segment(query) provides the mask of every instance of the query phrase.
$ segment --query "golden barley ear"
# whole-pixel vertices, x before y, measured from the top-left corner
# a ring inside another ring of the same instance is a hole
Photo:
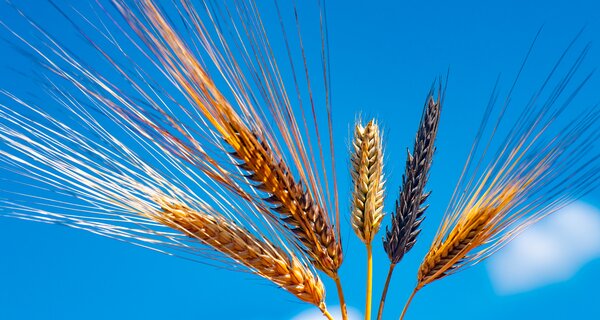
[[[360,123],[356,123],[353,144],[353,152],[351,156],[351,174],[353,186],[351,209],[351,220],[353,229],[357,236],[366,244],[370,244],[374,236],[378,231],[383,217],[383,206],[385,187],[385,183],[383,171],[383,150],[379,127],[372,119],[365,127]]]
[[[516,197],[532,182],[522,181],[522,184],[515,183],[499,189],[497,193],[490,193],[471,207],[467,208],[454,228],[450,231],[445,240],[431,248],[425,257],[419,269],[417,279],[417,290],[434,281],[442,278],[459,269],[471,250],[486,243],[494,234],[500,217],[505,214],[515,203]]]
[[[313,198],[310,192],[305,189],[302,184],[295,181],[285,163],[277,159],[267,144],[261,142],[258,136],[239,123],[231,122],[230,127],[231,133],[225,140],[236,150],[231,154],[242,162],[238,166],[247,171],[247,178],[258,183],[254,187],[270,195],[264,200],[273,205],[272,210],[276,212],[278,220],[293,233],[300,242],[301,246],[311,259],[315,267],[333,278],[337,277],[337,272],[342,262],[342,248],[336,237],[335,231],[330,223],[324,210]]]
[[[269,280],[304,301],[315,305],[325,311],[324,301],[325,290],[319,277],[294,257],[287,254],[280,248],[264,238],[260,239],[252,234],[246,229],[238,225],[233,221],[219,215],[206,213],[195,210],[173,200],[164,197],[155,199],[162,209],[147,216],[153,220],[185,234],[190,237],[196,239],[222,253],[261,276]]]

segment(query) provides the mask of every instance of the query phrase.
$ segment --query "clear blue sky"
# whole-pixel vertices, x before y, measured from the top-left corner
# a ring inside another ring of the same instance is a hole
[[[589,70],[600,65],[600,4],[596,1],[346,1],[328,0],[328,12],[331,52],[335,130],[341,200],[348,200],[347,150],[349,129],[358,114],[377,118],[385,129],[388,178],[387,212],[391,210],[403,169],[406,148],[412,145],[425,96],[433,80],[451,70],[439,136],[439,141],[429,186],[433,193],[420,241],[396,269],[387,302],[386,319],[396,319],[416,280],[416,270],[431,241],[463,164],[482,112],[498,75],[503,74],[502,88],[508,87],[538,29],[545,26],[525,79],[540,80],[576,33],[586,26],[581,42],[592,41],[593,48],[582,69]],[[287,319],[309,307],[260,278],[248,274],[231,272],[167,256],[90,234],[60,227],[6,219],[0,219],[0,319]],[[415,299],[407,319],[466,318],[505,319],[600,319],[597,290],[600,280],[600,259],[586,265],[570,280],[521,294],[500,296],[493,291],[485,266],[481,265],[427,287]],[[345,261],[341,272],[349,305],[363,310],[364,248],[351,232],[345,217],[341,223],[344,237]],[[377,302],[389,262],[380,245],[375,243],[374,297]],[[0,86],[24,93],[37,91],[28,81],[11,79],[3,70],[0,74]],[[600,102],[600,78],[596,75],[579,101]],[[19,68],[19,58],[3,43],[0,52],[0,66]],[[0,19],[20,31],[27,32],[11,15],[6,14],[0,9]],[[29,11],[41,16],[49,7],[22,3]],[[585,198],[588,203],[600,207],[600,192],[596,191]],[[336,305],[333,283],[327,282],[329,305]],[[67,25],[57,20],[42,21],[57,30]],[[519,87],[527,94],[527,81]],[[341,212],[348,212],[344,201]]]

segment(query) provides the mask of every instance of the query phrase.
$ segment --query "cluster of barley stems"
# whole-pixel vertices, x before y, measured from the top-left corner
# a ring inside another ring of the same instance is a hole
[[[1,162],[30,184],[38,183],[62,196],[59,200],[34,194],[7,194],[1,205],[3,216],[66,225],[168,252],[172,248],[251,271],[317,308],[329,319],[333,319],[325,304],[325,289],[318,272],[335,280],[344,320],[347,314],[339,271],[343,261],[333,155],[331,167],[325,164],[321,142],[327,139],[318,129],[319,108],[306,116],[293,109],[255,3],[240,1],[231,8],[214,3],[201,9],[184,0],[177,7],[181,19],[194,39],[187,42],[162,8],[153,0],[109,1],[130,28],[121,31],[177,91],[180,99],[170,95],[124,50],[107,50],[82,28],[77,30],[131,87],[130,95],[106,77],[88,68],[18,8],[13,8],[38,33],[43,45],[35,45],[2,23],[5,32],[38,59],[40,68],[61,79],[66,87],[50,81],[51,97],[82,126],[74,129],[39,107],[3,90],[10,103],[0,105]],[[545,82],[536,92],[495,153],[490,147],[502,116],[487,130],[498,101],[491,101],[441,225],[419,268],[416,285],[400,318],[404,317],[412,297],[423,287],[483,260],[528,226],[595,187],[598,176],[598,155],[592,143],[598,139],[600,112],[596,106],[552,134],[550,129],[574,97],[564,93],[587,50],[587,46],[554,88]],[[430,194],[426,187],[432,165],[445,90],[441,85],[428,93],[412,149],[408,151],[399,193],[381,244],[389,258],[389,268],[376,315],[381,320],[394,269],[417,242]],[[372,319],[373,248],[378,248],[376,236],[385,217],[385,178],[383,136],[377,121],[356,122],[351,144],[350,169],[352,188],[349,218],[356,236],[365,244],[367,254],[365,320]],[[217,19],[219,11],[235,27],[231,29],[239,43],[229,43]],[[109,44],[121,49],[111,33],[94,28]],[[326,118],[332,152],[333,146],[329,101],[326,97]],[[123,130],[120,135],[103,126],[104,120]],[[510,106],[510,94],[500,106],[502,115]],[[327,75],[326,56],[323,49],[323,75]],[[124,137],[130,137],[136,147],[128,146]],[[231,52],[240,47],[242,60]],[[304,49],[300,44],[305,70],[307,66]],[[554,68],[548,79],[559,78]],[[71,208],[76,214],[64,213]]]

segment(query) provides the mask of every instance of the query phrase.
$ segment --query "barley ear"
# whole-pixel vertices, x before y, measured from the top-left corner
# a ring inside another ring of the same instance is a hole
[[[409,306],[416,293],[426,285],[443,278],[464,268],[472,259],[476,259],[480,255],[476,253],[472,255],[472,251],[483,246],[501,230],[502,220],[517,202],[522,193],[526,191],[532,180],[514,181],[497,189],[486,193],[479,199],[471,199],[468,206],[461,212],[456,223],[451,229],[446,229],[451,226],[445,221],[441,230],[448,230],[448,234],[438,233],[435,240],[420,266],[417,277],[417,284],[406,303],[399,320],[403,320]]]
[[[351,155],[351,174],[353,186],[351,209],[352,226],[355,233],[366,244],[367,254],[366,297],[365,320],[369,320],[371,312],[372,284],[372,242],[374,235],[378,232],[383,216],[384,185],[383,164],[383,148],[379,128],[373,120],[364,127],[360,122],[356,124],[353,142],[353,151]]]
[[[413,154],[408,153],[402,187],[399,198],[396,202],[396,208],[392,216],[392,224],[391,229],[386,229],[386,235],[384,241],[384,248],[392,264],[397,264],[414,245],[417,237],[420,232],[419,228],[424,218],[424,213],[427,208],[424,204],[429,194],[424,191],[427,182],[435,148],[434,144],[437,133],[441,110],[441,99],[435,100],[431,93],[427,100],[415,141]]]
[[[229,124],[231,133],[225,140],[236,150],[231,154],[242,162],[237,165],[249,173],[245,176],[250,180],[258,183],[252,186],[269,195],[265,199],[272,207],[272,212],[267,212],[268,216],[285,227],[292,232],[302,248],[310,258],[315,267],[335,279],[339,268],[342,262],[342,247],[324,209],[314,199],[313,195],[300,183],[296,181],[283,161],[279,160],[268,145],[262,142],[259,135],[252,132],[243,125],[233,122]]]
[[[413,154],[408,151],[405,170],[403,177],[402,186],[395,211],[392,215],[392,229],[386,228],[386,234],[382,244],[391,262],[380,302],[377,320],[381,319],[389,285],[395,266],[414,245],[417,237],[420,232],[420,226],[424,218],[424,213],[427,208],[424,204],[430,193],[425,193],[425,187],[427,182],[435,148],[435,143],[441,111],[443,96],[441,84],[436,101],[433,97],[433,89],[429,94],[424,107],[423,113],[417,133],[415,141]]]
[[[378,125],[372,120],[365,126],[359,123],[356,124],[353,145],[353,152],[351,156],[351,172],[353,187],[351,210],[352,227],[357,236],[366,244],[370,244],[374,236],[378,231],[383,217],[384,183],[382,142]]]
[[[265,278],[294,295],[303,301],[316,305],[324,312],[326,311],[324,303],[325,291],[324,287],[318,276],[296,258],[266,239],[257,237],[233,221],[217,214],[213,214],[197,211],[170,199],[157,197],[156,200],[163,209],[148,215],[149,218],[198,240],[230,258],[234,261],[246,267],[253,272]]]
[[[485,195],[466,208],[461,214],[457,223],[447,234],[442,241],[434,243],[425,257],[419,269],[417,279],[417,290],[432,282],[443,278],[448,275],[461,269],[468,258],[468,254],[474,249],[480,247],[486,243],[497,233],[503,217],[513,208],[518,198],[525,191],[531,182],[525,181],[513,181],[511,184],[504,186],[497,191]]]

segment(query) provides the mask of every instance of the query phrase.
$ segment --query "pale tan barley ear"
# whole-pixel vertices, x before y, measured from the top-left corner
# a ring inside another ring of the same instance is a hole
[[[385,186],[383,170],[383,151],[380,133],[378,125],[372,120],[365,127],[360,123],[356,123],[353,144],[353,151],[351,157],[351,173],[353,184],[353,188],[351,210],[352,227],[357,236],[366,244],[371,243],[375,235],[378,231],[383,217],[383,205]]]
[[[384,185],[383,164],[383,150],[380,132],[376,122],[372,119],[365,127],[360,122],[356,123],[353,144],[353,151],[351,157],[351,172],[353,187],[351,210],[352,227],[357,236],[365,243],[367,251],[366,295],[365,320],[369,320],[371,315],[372,295],[372,240],[379,229],[383,216]]]

